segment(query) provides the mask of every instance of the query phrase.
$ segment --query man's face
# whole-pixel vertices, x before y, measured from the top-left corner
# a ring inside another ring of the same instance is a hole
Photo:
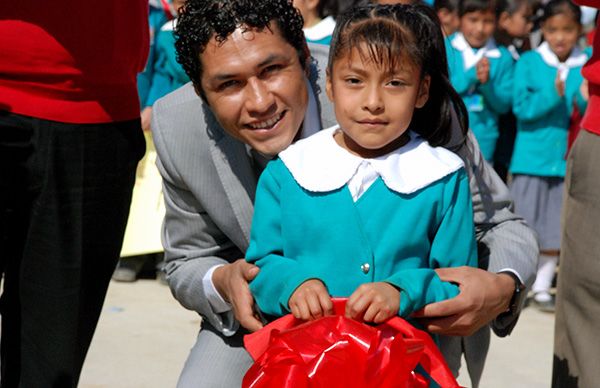
[[[475,11],[473,12],[469,12],[463,15],[460,20],[460,29],[469,45],[474,48],[480,48],[484,46],[494,33],[496,20],[495,15],[492,11]]]
[[[284,39],[275,23],[271,23],[271,30],[265,28],[262,32],[252,29],[237,28],[224,43],[218,43],[213,37],[199,57],[203,67],[201,83],[207,102],[221,125],[229,135],[249,145],[257,151],[265,155],[275,155],[291,144],[300,129],[307,108],[308,96],[305,73],[300,63],[296,49]]]

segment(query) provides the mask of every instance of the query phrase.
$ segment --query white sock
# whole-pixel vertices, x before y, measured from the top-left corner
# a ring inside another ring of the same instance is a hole
[[[535,295],[535,299],[540,302],[543,301],[547,301],[551,299],[551,295],[549,293],[555,273],[559,256],[553,255],[540,254],[536,280],[532,287],[532,290]]]

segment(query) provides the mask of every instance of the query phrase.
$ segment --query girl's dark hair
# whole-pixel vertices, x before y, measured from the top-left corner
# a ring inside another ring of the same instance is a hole
[[[534,9],[534,5],[532,0],[497,0],[497,5],[496,14],[498,18],[504,11],[509,15],[513,15],[520,10],[525,6],[531,7],[532,11]]]
[[[332,38],[327,72],[331,77],[334,62],[346,55],[353,49],[358,49],[361,57],[380,65],[394,69],[405,63],[417,66],[420,70],[421,79],[429,75],[431,79],[428,100],[422,108],[415,109],[409,128],[423,137],[433,146],[441,146],[447,144],[451,137],[452,127],[452,110],[456,112],[463,136],[467,134],[468,126],[468,116],[464,103],[449,81],[447,59],[441,27],[435,11],[428,6],[419,4],[410,5],[399,4],[395,5],[368,5],[350,10],[339,17]]]
[[[434,2],[433,6],[436,11],[438,11],[442,9],[446,9],[450,12],[458,12],[459,4],[459,0],[434,0]]]
[[[340,11],[340,0],[321,0],[317,7],[317,12],[320,18],[324,18],[330,16],[336,17]]]
[[[496,16],[497,12],[498,6],[497,0],[461,0],[459,3],[459,7],[458,9],[459,13],[459,17],[461,17],[468,13],[482,11],[480,12],[492,11]]]
[[[181,8],[177,24],[175,28],[177,59],[193,83],[197,93],[203,98],[206,98],[200,84],[203,70],[199,55],[205,50],[208,43],[215,35],[216,42],[224,42],[237,28],[242,27],[254,28],[260,30],[272,28],[272,21],[276,24],[285,40],[296,49],[302,67],[306,69],[309,54],[302,28],[303,20],[298,10],[293,7],[291,0],[186,0],[185,6]]]
[[[576,5],[569,0],[551,0],[542,8],[542,15],[540,19],[540,23],[544,23],[548,18],[561,14],[570,14],[573,18],[577,24],[580,24],[581,16],[581,9]]]

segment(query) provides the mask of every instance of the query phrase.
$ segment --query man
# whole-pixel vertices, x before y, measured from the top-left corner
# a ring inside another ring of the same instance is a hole
[[[262,325],[253,312],[253,301],[246,283],[254,278],[258,269],[242,260],[248,244],[256,181],[266,161],[297,139],[334,123],[331,105],[320,95],[321,124],[318,116],[319,106],[313,94],[326,78],[321,71],[315,84],[315,70],[307,58],[301,19],[287,0],[266,0],[259,2],[248,0],[190,0],[182,12],[177,29],[179,59],[193,82],[155,103],[152,127],[159,157],[158,166],[163,178],[167,211],[163,231],[168,282],[176,299],[185,307],[203,315],[203,328],[181,374],[179,386],[238,386],[251,361],[241,345],[244,332],[258,330]],[[481,253],[481,267],[490,271],[465,268],[444,269],[438,273],[444,279],[460,283],[461,293],[456,299],[428,306],[422,313],[426,327],[433,332],[454,335],[468,335],[483,327],[481,362],[485,359],[487,323],[508,310],[516,287],[514,274],[497,272],[514,270],[526,285],[531,284],[535,269],[537,249],[533,234],[519,218],[510,213],[507,189],[485,165],[471,134],[466,142],[458,132],[452,144],[466,162],[470,174]],[[497,331],[506,336],[511,330],[520,307],[518,303],[494,322]],[[310,51],[324,69],[328,48],[316,45]]]
[[[73,0],[46,2],[26,0],[0,3],[0,201],[0,275],[3,279],[0,313],[2,317],[1,387],[75,387],[100,314],[108,284],[118,258],[127,219],[137,164],[145,149],[140,120],[135,76],[143,67],[148,49],[147,0],[124,1],[118,0],[92,2]]]

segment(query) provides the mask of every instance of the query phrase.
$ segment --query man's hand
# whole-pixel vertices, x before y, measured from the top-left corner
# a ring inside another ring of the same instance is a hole
[[[426,329],[432,333],[447,335],[469,336],[508,309],[515,288],[513,278],[507,274],[495,274],[481,269],[470,267],[436,268],[437,275],[444,281],[448,281],[458,284],[461,293],[454,298],[428,305],[414,313],[413,317],[419,318]]]
[[[143,131],[150,131],[151,129],[151,124],[152,108],[150,107],[146,107],[141,111],[140,116],[141,120],[141,124]]]
[[[367,322],[381,323],[398,314],[400,303],[400,292],[397,288],[390,284],[385,282],[375,282],[360,285],[347,300],[345,313],[346,317]]]
[[[216,289],[223,298],[232,305],[233,312],[235,317],[243,327],[252,332],[262,329],[263,325],[256,315],[253,309],[254,301],[249,288],[248,283],[255,278],[259,270],[255,265],[246,262],[245,259],[239,259],[233,263],[222,266],[216,269],[213,273],[212,279]]]
[[[476,76],[480,83],[483,84],[487,83],[489,79],[489,75],[490,69],[489,59],[487,57],[483,57],[476,65]]]
[[[333,314],[333,303],[325,285],[319,279],[310,279],[301,284],[294,292],[291,296],[288,302],[291,312],[297,319],[308,320],[316,319],[324,316]]]

